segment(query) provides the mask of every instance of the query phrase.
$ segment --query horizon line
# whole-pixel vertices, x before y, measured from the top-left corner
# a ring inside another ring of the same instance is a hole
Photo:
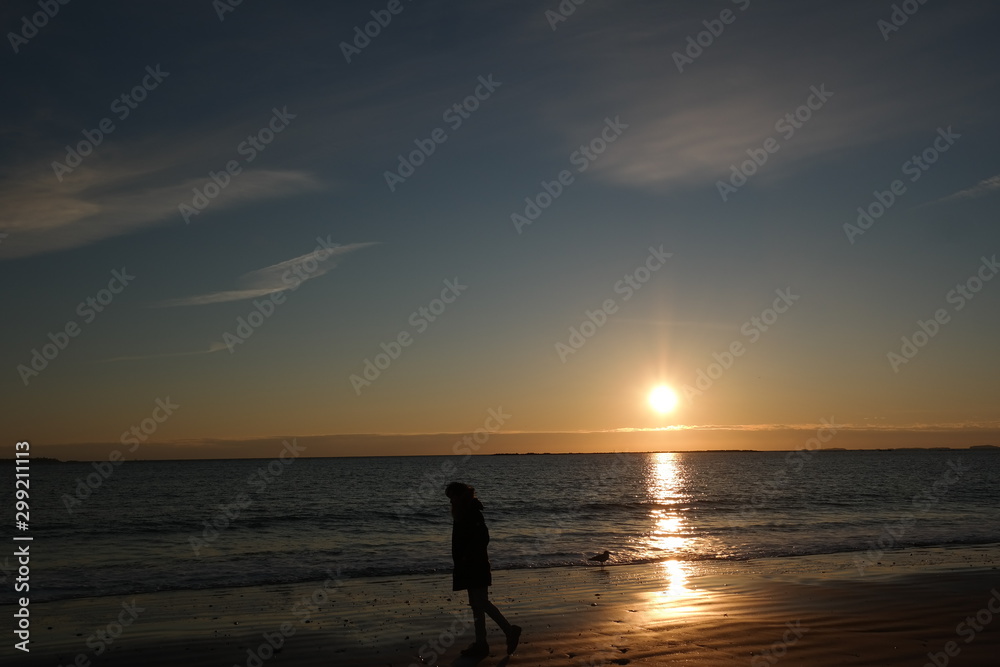
[[[799,451],[803,449],[760,449],[744,448],[734,449],[718,448],[714,449],[673,450],[624,450],[589,452],[509,452],[471,453],[470,456],[484,457],[499,456],[555,456],[578,455],[639,454],[742,453],[785,453]],[[863,448],[853,447],[825,447],[809,451],[820,452],[927,451],[967,451],[972,450],[983,451],[1000,450],[1000,445],[971,445],[964,447],[948,447],[944,446]],[[296,458],[303,459],[369,458],[449,457],[457,456],[452,454],[397,454],[381,455],[373,454],[348,455],[302,456]],[[124,459],[120,462],[211,461],[256,460],[272,460],[274,456],[264,457],[179,458],[147,459]],[[27,459],[28,463],[42,460],[58,463],[93,463],[92,459],[60,459],[56,457],[39,456]],[[25,461],[25,459],[9,458],[4,457],[0,460],[12,462]]]

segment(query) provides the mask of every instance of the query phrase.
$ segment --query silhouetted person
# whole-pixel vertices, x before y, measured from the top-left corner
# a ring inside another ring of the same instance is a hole
[[[453,590],[458,591],[467,589],[474,620],[475,642],[461,652],[464,657],[485,657],[489,655],[489,647],[486,638],[485,614],[489,615],[505,633],[508,655],[513,654],[518,644],[521,628],[508,622],[501,612],[488,598],[488,587],[493,583],[487,549],[489,534],[482,512],[483,506],[476,496],[474,487],[458,482],[451,482],[444,491],[451,501],[451,513],[454,519],[452,538],[452,553],[454,561]]]

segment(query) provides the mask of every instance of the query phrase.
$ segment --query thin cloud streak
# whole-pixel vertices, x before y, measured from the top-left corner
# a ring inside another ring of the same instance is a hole
[[[330,247],[330,254],[324,259],[316,258],[317,250],[242,275],[237,280],[244,289],[218,291],[194,296],[171,299],[154,304],[155,307],[173,307],[206,305],[251,299],[291,289],[306,281],[322,276],[337,266],[336,258],[366,247],[377,245],[377,241]],[[304,263],[311,257],[318,267],[310,271],[297,272],[296,268],[304,268]]]
[[[0,258],[18,258],[78,247],[174,220],[180,225],[183,221],[178,206],[183,203],[190,204],[193,188],[204,186],[206,178],[188,179],[169,185],[143,187],[134,174],[121,171],[92,170],[60,186],[50,177],[19,183],[0,192],[0,207],[6,212],[1,226],[11,235],[9,241],[0,248]],[[289,170],[252,170],[241,173],[206,207],[205,211],[215,211],[258,200],[278,197],[320,188],[321,184],[308,172]],[[192,224],[199,223],[199,217],[192,217]]]
[[[186,352],[167,353],[148,355],[122,356],[97,361],[97,363],[108,363],[113,362],[142,360],[160,358],[168,358],[209,354],[228,349],[226,345],[220,342],[213,342],[207,350],[201,350]]]
[[[697,62],[681,73],[672,65],[671,52],[682,50],[688,33],[703,28],[694,20],[691,25],[658,24],[637,10],[634,19],[623,19],[613,28],[593,26],[586,50],[567,49],[564,62],[583,74],[559,81],[568,91],[542,109],[542,117],[566,136],[567,153],[598,131],[603,116],[618,117],[631,127],[589,166],[588,173],[616,185],[658,192],[707,186],[730,177],[730,166],[748,160],[747,149],[758,149],[771,136],[781,146],[754,180],[755,184],[779,182],[811,166],[848,157],[854,152],[918,130],[931,131],[957,99],[973,101],[981,94],[981,82],[967,77],[943,75],[938,79],[939,95],[929,99],[924,89],[911,84],[922,55],[919,50],[925,39],[900,47],[887,63],[887,75],[872,83],[866,73],[868,63],[885,55],[881,39],[856,44],[857,17],[831,6],[815,9],[816,18],[824,21],[826,32],[816,35],[818,48],[845,55],[839,59],[820,58],[788,59],[786,46],[788,25],[781,21],[764,22],[752,7]],[[793,134],[775,129],[776,123],[805,103],[815,87],[825,86],[832,95]],[[949,16],[949,25],[957,28],[975,21],[982,10]],[[728,82],[724,94],[720,94],[719,81]]]
[[[944,198],[938,201],[944,202],[959,199],[964,199],[975,198],[987,195],[999,189],[1000,189],[1000,174],[983,180],[973,187],[955,193]]]

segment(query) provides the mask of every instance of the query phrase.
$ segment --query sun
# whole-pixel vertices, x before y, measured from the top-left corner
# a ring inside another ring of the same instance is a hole
[[[654,410],[662,414],[672,412],[678,404],[678,397],[675,391],[667,385],[661,385],[653,388],[649,395],[649,403]]]

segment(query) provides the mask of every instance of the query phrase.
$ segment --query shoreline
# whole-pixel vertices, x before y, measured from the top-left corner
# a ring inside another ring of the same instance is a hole
[[[857,569],[853,559],[867,555],[866,550],[815,554],[767,556],[756,558],[703,558],[694,560],[664,558],[617,563],[613,559],[606,564],[607,568],[655,565],[667,562],[678,561],[702,573],[727,571],[731,568],[749,568],[756,573],[773,572],[783,574],[815,572],[839,572],[847,576]],[[881,553],[887,562],[871,561],[865,570],[871,574],[890,571],[893,567],[943,570],[960,569],[978,564],[989,566],[993,557],[1000,552],[1000,541],[981,544],[958,544],[912,547],[894,547]],[[111,597],[181,593],[209,593],[213,591],[247,588],[262,588],[288,586],[305,586],[323,580],[312,578],[295,581],[268,582],[239,585],[222,585],[199,588],[172,588],[141,592],[113,593],[102,595],[77,595],[50,600],[37,600],[34,604],[48,604]],[[379,581],[410,577],[428,577],[451,576],[451,568],[435,571],[383,574],[342,575],[344,579]],[[494,558],[492,572],[531,572],[597,566],[582,560],[572,564],[560,564],[529,567],[498,567]],[[327,573],[335,576],[328,568]]]
[[[1000,620],[983,628],[967,646],[955,632],[956,624],[985,606],[1000,587],[1000,545],[974,548],[941,547],[888,552],[883,564],[860,574],[848,554],[726,562],[674,561],[605,567],[589,566],[495,571],[491,598],[510,620],[525,628],[521,646],[510,664],[662,664],[663,660],[696,659],[699,665],[773,665],[775,647],[798,657],[787,664],[833,665],[925,664],[928,652],[943,650],[949,640],[960,643],[963,665],[1000,647]],[[415,665],[454,664],[459,650],[473,640],[465,593],[450,591],[450,574],[365,578],[334,577],[321,582],[182,591],[80,599],[32,604],[32,653],[24,654],[7,645],[0,650],[5,665],[142,665],[149,667],[219,665],[262,665]],[[479,665],[504,664],[503,638],[494,624],[487,622],[493,654]],[[106,644],[95,633],[98,628],[121,633]],[[118,630],[116,622],[130,620],[124,609],[131,604],[135,618]]]

